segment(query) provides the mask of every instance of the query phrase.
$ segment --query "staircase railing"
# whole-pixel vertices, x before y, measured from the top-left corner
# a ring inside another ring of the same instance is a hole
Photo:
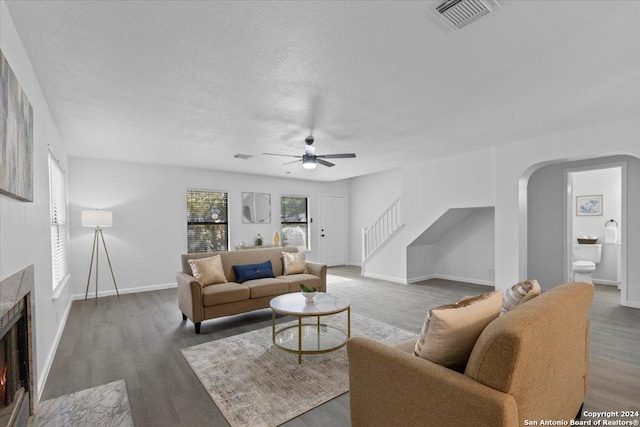
[[[362,261],[363,263],[374,253],[402,227],[401,202],[401,198],[397,197],[391,204],[374,222],[370,227],[362,229]]]

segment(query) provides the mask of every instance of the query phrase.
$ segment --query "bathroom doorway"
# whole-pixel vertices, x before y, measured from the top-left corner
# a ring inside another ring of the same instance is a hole
[[[640,221],[630,220],[637,217],[640,207],[640,194],[637,190],[640,186],[640,158],[626,155],[614,155],[605,157],[553,162],[536,167],[521,185],[521,197],[524,212],[522,221],[526,224],[526,258],[523,266],[527,278],[538,280],[543,289],[547,290],[571,280],[572,247],[574,239],[572,222],[575,216],[575,200],[569,180],[569,173],[620,167],[621,183],[621,212],[618,227],[617,240],[620,244],[620,304],[629,307],[640,308],[640,263],[636,262],[640,257]],[[599,219],[595,233],[603,233],[600,241],[604,241],[605,223],[613,218],[603,211],[602,215],[593,216]],[[605,210],[610,200],[608,196],[601,201]],[[594,195],[601,194],[585,190],[585,194],[576,195]],[[607,279],[594,273],[596,279]],[[585,231],[584,234],[591,235],[595,232]],[[611,285],[610,290],[617,290]]]
[[[614,286],[618,289],[626,289],[626,262],[623,256],[626,252],[622,246],[627,244],[624,238],[626,227],[626,183],[627,165],[625,161],[565,169],[565,182],[567,190],[565,207],[566,221],[564,276],[567,282],[573,280],[573,263],[580,260],[581,247],[579,242],[601,245],[601,260],[595,264],[595,271],[590,273],[594,284]]]

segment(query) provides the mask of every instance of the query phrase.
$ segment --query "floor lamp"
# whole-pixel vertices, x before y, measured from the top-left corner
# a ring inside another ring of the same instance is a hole
[[[81,223],[82,227],[87,227],[94,228],[94,238],[90,266],[85,296],[85,300],[87,300],[93,265],[95,258],[95,303],[97,304],[98,297],[99,257],[99,237],[102,242],[109,266],[118,298],[119,293],[107,249],[102,232],[102,228],[112,227],[112,212],[99,210],[84,210],[81,214]]]

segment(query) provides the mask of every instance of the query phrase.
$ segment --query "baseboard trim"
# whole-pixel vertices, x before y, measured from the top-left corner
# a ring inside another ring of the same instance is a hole
[[[347,265],[350,266],[362,267],[362,263],[360,262],[353,261],[349,261],[348,260]]]
[[[426,275],[407,279],[407,283],[410,284],[412,284],[427,280],[433,279],[437,277],[437,275],[433,274],[429,274],[431,275]]]
[[[38,376],[38,381],[36,393],[36,399],[35,404],[37,405],[40,401],[41,396],[57,350],[63,332],[69,315],[73,300],[73,298],[70,298],[57,330],[52,347],[51,347],[46,359],[42,372]]]
[[[400,283],[411,284],[417,283],[419,282],[436,278],[441,279],[456,281],[480,285],[486,286],[490,287],[495,288],[494,282],[471,278],[457,276],[437,274],[432,274],[426,275],[410,278],[405,281],[395,278],[382,275],[373,274],[369,273],[365,273],[364,276],[379,279]]]
[[[119,295],[128,294],[146,292],[166,289],[177,288],[177,283],[170,283],[164,284],[153,285],[131,288],[119,289]],[[98,292],[98,298],[117,295],[114,288],[113,290],[109,290]],[[72,300],[82,300],[85,298],[85,294],[76,294],[71,297]],[[95,298],[95,292],[89,292],[87,299]]]
[[[420,282],[424,280],[435,279],[453,280],[459,282],[471,283],[475,285],[490,286],[494,289],[496,285],[492,281],[486,280],[475,279],[468,277],[452,276],[448,274],[429,274],[425,276],[415,277],[407,281],[407,283],[415,283]]]
[[[365,272],[365,273],[362,274],[364,277],[376,279],[383,280],[391,282],[404,284],[408,283],[405,280],[394,277]]]
[[[622,305],[626,307],[628,307],[640,309],[640,302],[634,301],[625,301]]]
[[[601,279],[597,279],[593,278],[592,281],[595,284],[611,286],[615,286],[618,287],[620,283],[617,281],[607,280]]]
[[[436,278],[455,281],[463,282],[480,285],[494,287],[495,289],[495,283],[492,281],[488,281],[479,279],[463,277],[449,275],[435,274]]]

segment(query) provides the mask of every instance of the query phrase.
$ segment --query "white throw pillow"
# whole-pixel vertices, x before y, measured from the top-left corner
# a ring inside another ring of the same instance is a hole
[[[541,289],[537,280],[528,280],[526,281],[520,282],[503,291],[503,300],[501,314],[502,315],[519,305],[537,296],[541,293]]]

